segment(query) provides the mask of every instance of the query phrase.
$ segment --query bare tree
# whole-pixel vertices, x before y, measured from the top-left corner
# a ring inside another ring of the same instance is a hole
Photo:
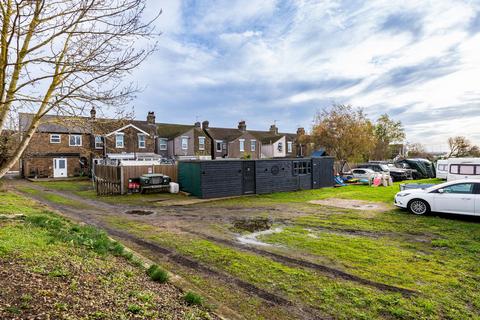
[[[467,157],[469,156],[476,157],[480,154],[478,146],[472,144],[466,137],[460,136],[450,137],[448,140],[450,151],[448,157]]]
[[[19,110],[31,110],[36,114],[7,161],[0,165],[0,178],[18,161],[38,127],[44,115],[52,111],[62,115],[78,116],[93,106],[99,108],[124,106],[136,90],[131,84],[122,85],[125,76],[156,49],[155,34],[152,23],[155,19],[148,21],[142,20],[146,0],[0,0],[1,39],[0,62],[0,134],[5,130],[5,123],[10,114]]]

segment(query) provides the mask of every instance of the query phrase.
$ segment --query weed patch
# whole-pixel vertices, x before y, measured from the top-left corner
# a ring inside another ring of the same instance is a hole
[[[190,305],[197,305],[199,306],[203,304],[203,297],[191,291],[190,291],[186,293],[184,297],[185,302]]]
[[[152,265],[151,265],[147,271],[148,276],[154,281],[161,283],[165,283],[168,281],[169,277],[167,271],[164,270],[159,267],[158,265],[154,264]]]

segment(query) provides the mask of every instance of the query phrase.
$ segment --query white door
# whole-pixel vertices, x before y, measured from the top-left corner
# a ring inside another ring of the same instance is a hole
[[[53,159],[54,165],[54,170],[53,174],[54,178],[61,177],[67,177],[67,159],[65,158],[55,158]]]
[[[458,183],[460,184],[451,185],[443,188],[443,193],[436,193],[434,197],[434,206],[433,211],[451,213],[470,215],[475,215],[475,206],[476,196],[474,193],[474,183]]]

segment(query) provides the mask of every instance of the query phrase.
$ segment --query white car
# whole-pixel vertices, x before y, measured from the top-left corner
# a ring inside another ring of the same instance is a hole
[[[351,171],[353,178],[358,179],[362,179],[371,180],[373,176],[374,177],[378,175],[378,173],[371,169],[365,168],[356,168]]]
[[[394,204],[399,207],[407,209],[412,213],[419,215],[426,214],[432,211],[456,214],[469,215],[476,215],[480,216],[480,179],[464,179],[450,182],[442,183],[426,189],[417,189],[405,190],[397,193],[395,197]]]

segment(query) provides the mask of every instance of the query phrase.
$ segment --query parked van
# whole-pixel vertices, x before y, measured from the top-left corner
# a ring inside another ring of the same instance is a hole
[[[446,160],[439,160],[437,161],[436,172],[436,178],[442,179],[446,180],[448,175],[448,159],[444,159]]]
[[[447,181],[453,181],[462,179],[475,178],[480,178],[480,158],[449,158],[448,161],[448,170]]]

